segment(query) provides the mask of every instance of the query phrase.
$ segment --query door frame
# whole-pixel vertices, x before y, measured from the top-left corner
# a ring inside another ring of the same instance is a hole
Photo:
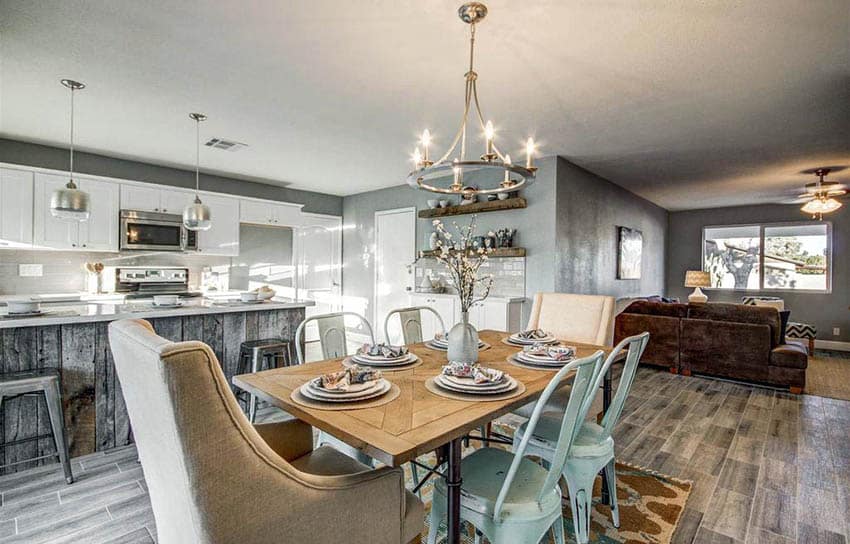
[[[413,213],[413,246],[414,260],[416,256],[417,222],[416,213],[418,209],[414,206],[375,211],[374,216],[374,244],[372,290],[371,304],[372,306],[371,315],[377,338],[383,335],[383,323],[378,323],[378,309],[377,304],[378,292],[377,288],[378,278],[378,272],[377,268],[379,251],[378,244],[379,238],[378,217],[411,212]],[[388,341],[388,339],[383,340]]]

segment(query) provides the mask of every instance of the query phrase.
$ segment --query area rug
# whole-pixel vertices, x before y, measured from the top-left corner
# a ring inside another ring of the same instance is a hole
[[[599,497],[601,492],[601,479],[597,477],[594,494],[590,542],[600,544],[627,543],[651,543],[668,544],[672,538],[692,489],[691,482],[681,480],[646,469],[623,463],[617,463],[618,488],[617,492],[621,523],[620,529],[614,527],[611,520],[610,507],[601,504]],[[562,505],[567,542],[576,543],[569,500],[565,497]],[[430,480],[421,489],[426,511],[425,526],[421,540],[423,544],[427,542],[428,526],[428,513],[430,509],[432,490],[432,484]],[[467,525],[462,534],[462,543],[474,544],[474,530]],[[426,456],[420,459],[429,465],[433,464],[434,456]],[[444,526],[437,542],[444,542]],[[406,474],[410,478],[409,467]],[[550,534],[550,542],[555,543]],[[500,433],[507,429],[499,428]]]
[[[809,357],[806,375],[806,385],[804,389],[805,394],[844,400],[850,400],[850,354],[840,354],[836,352],[824,352],[819,350],[815,352],[815,356]]]

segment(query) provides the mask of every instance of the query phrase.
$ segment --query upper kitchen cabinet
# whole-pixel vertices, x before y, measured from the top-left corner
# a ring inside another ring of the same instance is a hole
[[[91,214],[87,221],[81,222],[64,220],[53,217],[50,208],[50,202],[53,191],[64,186],[68,181],[66,175],[59,175],[36,173],[34,181],[33,244],[36,248],[97,251],[118,251],[118,243],[120,190],[117,183],[81,178],[74,179],[78,187],[89,194]]]
[[[302,218],[301,213],[302,205],[297,204],[279,203],[244,199],[240,201],[240,222],[263,225],[286,226],[292,227],[301,225]]]
[[[131,184],[121,184],[120,209],[175,214],[181,214],[184,207],[192,201],[194,194],[184,190],[159,188],[155,186],[147,186]]]
[[[0,248],[11,247],[31,247],[33,240],[32,218],[33,210],[33,172],[11,169],[0,169]]]
[[[201,200],[210,208],[212,227],[208,230],[198,232],[198,251],[205,254],[232,256],[239,256],[239,238],[240,204],[238,199],[201,193]]]

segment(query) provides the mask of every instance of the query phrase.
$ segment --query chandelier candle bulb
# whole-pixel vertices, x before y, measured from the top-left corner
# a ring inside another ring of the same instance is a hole
[[[412,158],[412,159],[414,163],[414,168],[418,169],[420,166],[422,162],[422,155],[418,147],[417,147],[414,152]]]
[[[506,169],[504,173],[504,179],[502,185],[503,187],[507,187],[511,185],[510,175],[510,171]],[[504,164],[507,166],[511,166],[511,159],[509,154],[506,154],[504,158]]]
[[[426,163],[429,162],[429,148],[431,141],[431,136],[429,130],[425,129],[422,134],[421,141],[424,151],[422,162]]]
[[[485,134],[486,144],[484,160],[493,160],[496,156],[494,152],[494,129],[493,125],[491,121],[487,121],[484,132]]]
[[[533,165],[534,143],[533,138],[529,137],[526,143],[526,152],[527,156],[526,167],[528,169],[532,169]]]

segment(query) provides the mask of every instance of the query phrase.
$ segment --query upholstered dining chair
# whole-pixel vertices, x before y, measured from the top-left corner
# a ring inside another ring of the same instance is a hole
[[[635,376],[639,361],[649,340],[649,333],[645,332],[621,341],[594,373],[592,386],[588,390],[583,409],[585,414],[589,411],[606,372],[624,349],[629,350],[615,395],[600,424],[587,421],[583,423],[563,466],[563,474],[569,490],[577,542],[583,544],[589,543],[589,535],[593,485],[596,475],[602,470],[610,495],[613,525],[618,528],[620,524],[617,496],[613,430],[621,414]],[[539,419],[533,429],[529,422],[522,424],[514,434],[514,451],[520,452],[524,444],[524,455],[536,456],[549,463],[560,462],[558,455],[560,425],[564,413],[546,412]]]
[[[599,351],[591,356],[575,360],[561,368],[542,392],[527,427],[531,432],[519,444],[514,454],[502,449],[485,447],[474,451],[461,461],[463,492],[461,496],[461,518],[469,522],[493,544],[536,544],[553,528],[557,544],[565,543],[559,482],[565,461],[573,447],[579,429],[589,407],[585,400],[592,384],[595,370],[602,360],[603,352]],[[525,457],[527,447],[549,397],[562,386],[566,376],[575,371],[569,401],[559,425],[556,452],[549,467],[545,468]],[[435,481],[427,544],[436,544],[438,528],[447,511],[447,489],[443,478]]]
[[[411,307],[394,309],[387,314],[384,323],[384,336],[387,342],[390,342],[390,334],[389,325],[392,317],[398,314],[401,329],[403,344],[408,345],[418,343],[423,341],[422,324],[422,311],[430,312],[436,317],[441,332],[445,335],[447,331],[443,320],[439,313],[434,309],[428,306]]]
[[[587,295],[563,293],[535,293],[527,330],[543,329],[560,339],[581,343],[609,346],[613,340],[613,324],[615,301],[614,297],[602,295]],[[546,411],[563,412],[569,395],[568,390],[562,390],[555,393],[550,400]],[[533,410],[535,404],[531,403],[515,410],[514,414],[528,418]]]
[[[141,320],[122,320],[109,324],[109,340],[149,491],[159,539],[162,544],[216,544],[220,543],[261,544],[272,542],[324,543],[337,541],[394,544],[418,541],[424,516],[421,501],[405,490],[402,470],[387,467],[374,470],[328,447],[313,449],[311,427],[298,420],[252,426],[238,406],[213,351],[200,341],[173,343],[156,335],[148,322]]]
[[[299,365],[307,362],[304,345],[307,327],[314,322],[318,330],[318,338],[323,360],[341,357],[349,355],[347,327],[345,319],[347,316],[352,317],[367,335],[367,340],[374,344],[375,340],[372,326],[364,316],[354,312],[337,312],[333,313],[314,315],[301,322],[296,330],[295,337],[296,351]],[[369,456],[339,439],[321,430],[318,437],[318,444],[331,446],[364,464],[372,467],[374,460]]]

